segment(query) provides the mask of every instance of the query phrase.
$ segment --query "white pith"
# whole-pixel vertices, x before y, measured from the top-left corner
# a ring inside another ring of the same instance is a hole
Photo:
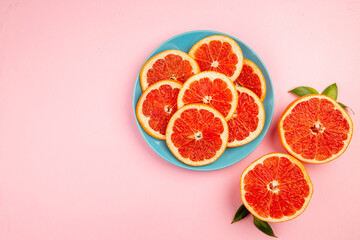
[[[210,96],[205,96],[203,99],[203,103],[206,104],[210,103],[210,102],[212,99],[212,97]]]
[[[217,61],[213,61],[211,65],[211,67],[218,67],[219,66],[219,62]]]
[[[272,181],[267,185],[267,189],[272,192],[274,193],[278,193],[279,191],[279,187],[278,189],[279,184],[278,181],[274,180]]]
[[[197,140],[203,139],[202,138],[202,132],[198,132],[194,134],[194,138]]]

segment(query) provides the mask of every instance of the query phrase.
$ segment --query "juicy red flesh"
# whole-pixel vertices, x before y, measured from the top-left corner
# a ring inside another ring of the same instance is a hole
[[[148,122],[150,127],[154,130],[158,132],[163,135],[165,135],[167,125],[171,117],[177,110],[177,97],[179,92],[179,88],[173,88],[167,84],[165,85],[160,85],[159,89],[155,89],[149,92],[145,99],[142,107],[142,111],[143,115],[150,118]]]
[[[240,74],[238,78],[235,80],[235,84],[236,83],[251,90],[260,98],[261,98],[262,90],[261,82],[259,76],[256,74],[251,66],[247,65],[244,64]]]
[[[198,48],[194,55],[194,57],[200,67],[201,71],[216,71],[224,74],[229,77],[233,76],[233,75],[236,70],[236,64],[238,63],[238,59],[237,55],[233,53],[232,48],[230,44],[226,42],[222,42],[217,40],[209,41],[209,44],[204,44]],[[213,64],[215,60],[219,64],[215,67]]]
[[[203,98],[210,97],[212,98],[207,104],[213,107],[223,114],[223,116],[227,116],[231,108],[231,103],[233,100],[232,92],[228,87],[225,81],[217,78],[212,81],[206,77],[196,81],[192,82],[189,87],[185,92],[183,96],[182,100],[184,104],[197,103],[205,103]]]
[[[188,60],[184,60],[181,56],[173,54],[166,55],[163,59],[159,59],[153,64],[152,68],[148,70],[147,75],[147,81],[149,85],[161,80],[170,79],[176,80],[183,83],[194,74],[193,68]]]
[[[204,109],[188,109],[181,113],[180,117],[174,121],[173,132],[171,136],[171,140],[179,152],[182,157],[187,158],[195,162],[213,158],[221,147],[223,142],[220,135],[225,131],[221,120],[212,113]],[[200,134],[201,138],[197,140],[195,136]]]
[[[245,190],[245,198],[248,204],[261,216],[265,218],[271,217],[272,218],[279,219],[285,216],[291,216],[293,215],[302,208],[305,202],[305,198],[309,196],[310,192],[310,188],[300,167],[284,157],[273,156],[273,157],[266,158],[262,164],[260,163],[247,173],[244,178]],[[276,182],[276,191],[271,190],[275,185],[271,183]]]
[[[350,128],[348,121],[343,116],[341,112],[336,108],[332,102],[326,99],[312,98],[310,100],[301,102],[296,105],[288,116],[283,120],[283,129],[285,132],[285,141],[295,153],[299,154],[306,159],[326,160],[343,149],[345,140],[347,140]],[[321,131],[314,131],[315,124],[321,126]]]
[[[237,90],[238,96],[238,103],[237,108],[232,118],[228,121],[229,131],[229,138],[228,142],[230,143],[236,140],[239,141],[243,140],[249,136],[251,132],[253,132],[257,129],[259,121],[258,115],[259,113],[259,107],[255,102],[254,98],[246,93],[241,93]]]

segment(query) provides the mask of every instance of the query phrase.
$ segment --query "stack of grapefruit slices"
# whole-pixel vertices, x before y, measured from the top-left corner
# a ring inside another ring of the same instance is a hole
[[[244,145],[255,139],[262,131],[265,120],[265,111],[262,103],[265,99],[266,91],[265,80],[260,70],[252,61],[243,58],[242,50],[232,38],[221,35],[215,35],[205,38],[194,44],[188,53],[178,50],[168,50],[160,53],[149,59],[143,66],[140,72],[140,82],[143,92],[138,102],[136,110],[136,116],[142,127],[148,134],[158,139],[165,140],[169,149],[177,159],[186,164],[193,166],[201,166],[209,164],[218,159],[227,147],[236,147]]]

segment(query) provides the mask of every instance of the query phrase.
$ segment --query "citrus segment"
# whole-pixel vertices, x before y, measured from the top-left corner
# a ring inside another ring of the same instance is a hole
[[[350,142],[353,131],[353,125],[349,116],[343,108],[335,101],[331,98],[323,95],[308,95],[294,101],[284,112],[279,121],[278,128],[279,136],[282,144],[290,154],[302,161],[312,163],[325,163],[335,159],[345,151]]]
[[[216,71],[224,74],[230,78],[233,82],[239,75],[243,64],[243,55],[241,49],[237,43],[232,39],[226,36],[220,35],[214,35],[203,39],[198,42],[190,49],[189,54],[192,57],[196,60],[202,72],[203,71]]]
[[[166,141],[168,146],[171,151],[178,159],[186,164],[194,166],[200,166],[210,164],[220,157],[220,156],[225,150],[228,138],[228,126],[223,116],[216,109],[204,104],[190,104],[181,108],[170,118],[166,132]]]
[[[236,110],[232,117],[228,122],[229,130],[229,138],[227,146],[232,147],[240,146],[248,143],[255,139],[261,132],[263,128],[265,120],[265,111],[262,103],[255,93],[248,89],[243,87],[235,86],[238,94],[238,102]]]
[[[303,165],[297,160],[288,154],[278,153],[272,153],[266,155],[255,161],[246,168],[241,177],[240,186],[241,184],[241,199],[248,210],[255,216],[263,221],[272,222],[281,222],[293,219],[298,216],[304,211],[308,204],[312,195],[313,189],[312,183]]]
[[[171,80],[162,80],[150,86],[141,96],[138,102],[136,110],[136,115],[138,120],[145,131],[150,135],[156,138],[164,140],[165,136],[166,129],[168,122],[173,114],[177,111],[177,97],[179,90],[182,86],[179,82]]]
[[[179,50],[173,50],[164,51],[154,56],[145,63],[142,68],[140,72],[140,81],[143,91],[150,85],[156,82],[161,80],[170,79],[178,81],[182,83],[186,81],[190,77],[200,71],[199,67],[195,60],[186,53]]]
[[[247,88],[253,91],[261,100],[262,101],[264,101],[266,94],[266,84],[265,79],[261,71],[256,64],[254,64],[251,60],[247,59],[244,59],[243,67],[239,76],[235,81],[235,83],[239,85]]]
[[[202,103],[207,104],[213,107],[219,111],[224,116],[226,120],[230,119],[236,109],[237,103],[237,93],[233,84],[225,75],[217,72],[207,71],[209,72],[202,72],[191,77],[185,82],[180,90],[178,97],[178,108],[191,103]]]

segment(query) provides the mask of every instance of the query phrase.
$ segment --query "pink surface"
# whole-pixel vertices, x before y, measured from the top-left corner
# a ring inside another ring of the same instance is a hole
[[[356,115],[351,114],[355,128],[353,139],[348,149],[339,159],[324,165],[305,164],[315,188],[313,197],[306,211],[293,221],[271,225],[280,239],[360,239],[357,219],[360,213],[360,160],[359,118],[360,114],[359,92],[360,38],[360,1],[241,1],[186,0],[173,2],[167,1],[113,1],[87,0],[79,1],[1,0],[0,5],[0,239],[8,240],[123,239],[270,239],[254,227],[250,216],[237,224],[229,224],[241,202],[239,192],[239,176],[249,163],[268,152],[284,152],[277,135],[276,125],[282,111],[295,97],[286,91],[300,85],[308,85],[320,90],[335,82],[339,85],[339,100],[352,108]],[[264,140],[250,156],[228,168],[212,172],[195,172],[176,167],[157,156],[145,142],[136,126],[132,105],[132,93],[135,79],[143,62],[153,49],[168,38],[183,32],[206,29],[224,32],[241,39],[257,52],[267,66],[275,88],[276,104],[273,122]]]

